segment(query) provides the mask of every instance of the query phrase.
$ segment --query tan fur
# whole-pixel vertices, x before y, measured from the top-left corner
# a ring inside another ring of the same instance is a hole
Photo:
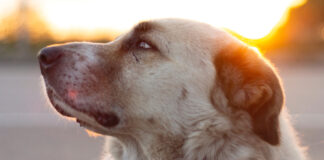
[[[54,104],[59,103],[62,109],[78,119],[87,123],[86,127],[101,134],[108,136],[105,148],[106,160],[257,160],[304,160],[305,158],[287,117],[287,112],[283,105],[283,94],[280,81],[272,66],[261,56],[240,41],[223,31],[201,23],[178,19],[160,19],[142,23],[129,32],[106,44],[75,43],[56,46],[67,52],[76,53],[85,58],[82,62],[86,67],[68,67],[73,63],[79,63],[73,54],[69,61],[61,62],[64,67],[59,73],[55,73],[55,78],[45,77],[46,86],[55,92]],[[78,97],[68,104],[63,97],[70,98],[50,80],[73,83],[73,76],[77,78],[80,82],[74,84]],[[116,114],[120,120],[116,126],[109,127],[101,125],[100,121],[96,118],[98,112]],[[140,41],[149,42],[150,49],[136,48],[140,46],[149,47],[144,43],[137,43],[136,38],[140,37]],[[70,74],[72,78],[58,76],[63,73]],[[71,104],[79,107],[73,108]]]

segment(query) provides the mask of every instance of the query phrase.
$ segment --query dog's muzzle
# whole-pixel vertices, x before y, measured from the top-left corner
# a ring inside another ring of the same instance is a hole
[[[95,87],[93,86],[101,84],[86,76],[92,74],[92,78],[95,75],[88,70],[89,66],[95,68],[89,64],[85,63],[85,59],[82,63],[78,58],[86,59],[87,56],[77,52],[74,50],[71,51],[71,48],[66,49],[66,45],[57,46],[47,47],[41,50],[38,56],[39,63],[40,67],[45,83],[48,97],[54,108],[61,114],[68,117],[74,117],[78,119],[78,115],[72,115],[68,110],[72,109],[78,112],[81,112],[96,120],[99,124],[105,127],[112,127],[116,126],[119,122],[119,118],[116,114],[111,111],[103,111],[100,109],[105,108],[105,105],[98,106],[97,99],[92,99],[88,97],[95,97],[97,93],[103,92],[96,90],[101,87]],[[75,64],[77,63],[88,67],[77,68]],[[91,100],[84,102],[87,97]],[[82,122],[83,121],[79,119],[78,122]],[[69,107],[67,111],[66,106]]]

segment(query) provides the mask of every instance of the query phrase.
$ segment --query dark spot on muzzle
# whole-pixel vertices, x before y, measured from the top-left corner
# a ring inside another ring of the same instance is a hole
[[[97,115],[94,116],[96,121],[103,126],[108,127],[112,127],[116,126],[119,122],[119,118],[113,113],[109,113],[105,114],[101,114]]]

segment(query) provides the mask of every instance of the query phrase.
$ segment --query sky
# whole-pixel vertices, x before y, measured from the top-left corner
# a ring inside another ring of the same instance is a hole
[[[53,30],[60,32],[76,29],[81,30],[85,30],[107,29],[119,31],[124,31],[130,28],[139,21],[157,18],[166,18],[170,17],[191,19],[208,23],[212,25],[227,28],[245,37],[253,39],[258,39],[267,35],[277,24],[283,20],[289,7],[302,4],[305,0],[207,0],[192,1],[190,0],[163,0],[159,1],[147,0],[0,0],[0,16],[8,13],[17,6],[17,2],[22,1],[28,3],[38,10],[43,18],[48,22]]]

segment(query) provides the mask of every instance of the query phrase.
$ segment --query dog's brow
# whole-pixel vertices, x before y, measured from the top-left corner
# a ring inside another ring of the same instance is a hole
[[[134,29],[135,34],[139,34],[147,32],[153,29],[153,27],[152,23],[148,22],[141,22],[143,23],[139,23]]]
[[[152,23],[150,22],[143,22],[139,23],[139,24],[135,26],[133,31],[132,36],[124,40],[124,43],[123,41],[121,49],[124,50],[129,50],[132,46],[138,39],[141,35],[146,33],[147,32],[151,31],[154,27]]]

